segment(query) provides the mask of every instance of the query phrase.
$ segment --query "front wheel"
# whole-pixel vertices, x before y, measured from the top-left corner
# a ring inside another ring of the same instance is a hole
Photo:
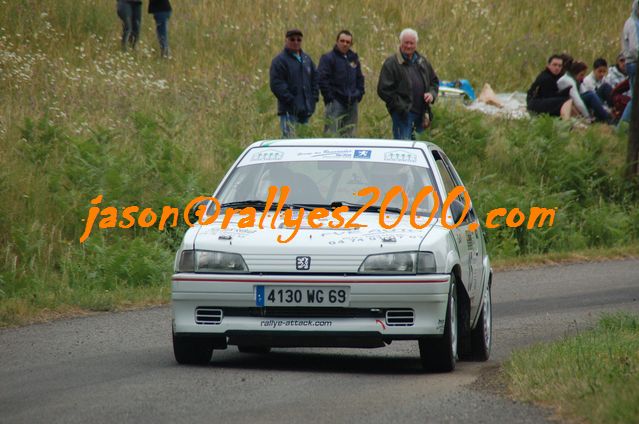
[[[471,342],[473,358],[478,361],[485,361],[489,359],[492,341],[492,310],[491,289],[489,284],[484,292],[483,299],[482,311],[475,327],[471,333]]]
[[[210,340],[188,337],[178,337],[173,333],[173,346],[175,359],[179,364],[202,365],[208,364],[210,362],[213,350],[213,345]]]
[[[420,339],[419,342],[420,356],[423,368],[428,371],[441,372],[449,372],[455,369],[457,357],[457,340],[458,332],[457,309],[456,279],[454,275],[451,275],[451,283],[448,301],[447,311],[443,337],[435,339],[428,338]]]

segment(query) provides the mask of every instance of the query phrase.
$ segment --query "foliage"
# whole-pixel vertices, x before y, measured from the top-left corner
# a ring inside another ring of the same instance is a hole
[[[614,315],[603,315],[595,329],[577,335],[551,344],[541,344],[515,353],[505,366],[510,388],[514,396],[520,399],[554,406],[562,416],[579,417],[591,423],[622,423],[637,422],[639,418],[639,316],[621,313]]]
[[[363,64],[367,93],[360,107],[360,137],[383,138],[390,136],[390,119],[375,93],[378,72],[385,57],[396,49],[398,32],[407,25],[420,31],[420,50],[430,58],[442,79],[469,78],[476,88],[489,81],[497,91],[525,90],[552,52],[567,51],[589,63],[596,57],[618,51],[618,33],[629,11],[585,0],[562,2],[543,0],[530,9],[508,0],[417,2],[410,7],[388,0],[346,0],[338,4],[304,1],[250,1],[180,2],[170,21],[171,60],[159,60],[152,19],[144,14],[141,40],[136,52],[120,52],[115,3],[84,0],[57,0],[49,2],[4,1],[0,10],[0,216],[0,324],[31,319],[39,310],[112,309],[131,301],[166,300],[172,256],[184,227],[161,232],[151,229],[97,231],[83,244],[78,243],[91,200],[102,193],[104,206],[122,207],[135,204],[157,210],[164,205],[181,206],[193,196],[209,193],[242,149],[255,140],[279,137],[274,99],[267,84],[270,59],[281,49],[285,27],[300,26],[305,34],[304,48],[316,59],[330,49],[337,31],[347,27],[355,33],[355,45]],[[601,127],[575,132],[567,124],[548,118],[509,122],[442,105],[436,105],[434,127],[425,137],[443,145],[469,187],[480,217],[495,207],[519,208],[526,213],[531,206],[559,207],[554,227],[531,230],[501,228],[487,231],[490,252],[496,259],[585,248],[622,246],[639,238],[636,188],[623,183],[620,177],[625,155],[625,140]],[[304,136],[321,136],[323,108],[321,103]]]

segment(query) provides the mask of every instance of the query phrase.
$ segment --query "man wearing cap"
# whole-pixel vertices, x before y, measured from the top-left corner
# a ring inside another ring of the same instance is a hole
[[[353,35],[347,30],[343,30],[338,33],[335,46],[332,50],[321,57],[318,68],[319,80],[319,86],[324,99],[326,123],[325,134],[337,134],[349,137],[355,137],[358,117],[358,104],[361,100],[365,92],[364,79],[357,54],[351,50]]]
[[[429,126],[432,119],[431,104],[435,102],[438,94],[439,80],[432,66],[427,59],[416,51],[418,35],[414,29],[406,28],[400,34],[399,39],[400,43],[399,51],[386,59],[381,70],[377,90],[379,96],[386,104],[387,109],[392,118],[393,138],[398,139],[410,139],[414,137],[414,132],[420,133]]]
[[[278,101],[278,112],[283,138],[295,136],[295,125],[306,124],[310,117],[314,113],[316,104],[319,99],[318,78],[316,68],[312,60],[301,48],[303,33],[298,29],[291,29],[286,32],[285,47],[272,61],[270,69],[270,87]]]

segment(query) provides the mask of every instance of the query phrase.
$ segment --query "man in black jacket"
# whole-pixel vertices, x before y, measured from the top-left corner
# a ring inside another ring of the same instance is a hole
[[[561,116],[564,118],[569,118],[571,114],[572,104],[567,90],[562,92],[558,90],[557,82],[561,76],[565,65],[562,56],[554,54],[548,60],[547,66],[537,77],[527,92],[527,107],[530,112],[541,114],[545,113],[554,116]]]
[[[392,119],[393,135],[395,139],[409,139],[414,138],[414,131],[420,133],[429,126],[432,119],[430,105],[435,102],[438,94],[439,80],[432,66],[427,59],[416,51],[418,35],[414,29],[406,28],[400,34],[399,38],[400,44],[399,51],[386,59],[381,70],[377,90],[379,97],[385,102]]]
[[[270,87],[278,101],[278,112],[283,139],[295,136],[295,125],[306,124],[314,112],[319,96],[318,80],[316,68],[311,58],[301,50],[301,46],[303,35],[299,29],[292,29],[286,32],[285,48],[272,61],[270,68]]]
[[[318,68],[319,80],[319,86],[325,102],[325,115],[326,119],[325,134],[335,134],[350,137],[356,136],[356,129],[358,118],[358,104],[361,100],[365,92],[364,79],[357,54],[351,50],[353,35],[347,30],[343,30],[338,33],[333,50],[323,55],[320,60]]]

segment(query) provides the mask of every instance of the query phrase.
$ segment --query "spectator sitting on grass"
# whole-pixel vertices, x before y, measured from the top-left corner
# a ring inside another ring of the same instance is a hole
[[[537,77],[531,86],[527,93],[527,107],[530,112],[541,114],[548,114],[552,116],[560,116],[564,119],[570,118],[572,111],[572,102],[568,96],[567,91],[560,92],[557,85],[557,82],[561,76],[564,61],[561,56],[555,54],[548,59],[547,66]]]
[[[584,79],[587,71],[587,65],[583,62],[577,61],[572,63],[570,67],[562,77],[558,80],[557,85],[560,90],[569,89],[570,98],[573,100],[574,108],[573,115],[583,117],[590,121],[594,120],[589,111],[589,108],[592,108],[595,116],[593,117],[598,121],[607,122],[611,122],[611,116],[604,108],[596,93],[590,91],[581,95],[580,92],[580,86]]]
[[[608,65],[605,59],[599,58],[594,61],[593,67],[593,71],[588,74],[584,79],[580,88],[582,95],[590,91],[595,92],[601,101],[601,102],[605,102],[610,96],[613,86],[604,82],[604,78],[608,72]]]
[[[622,52],[617,56],[615,65],[610,67],[607,74],[604,78],[604,83],[608,84],[614,89],[618,85],[629,78],[626,72],[626,60]],[[630,92],[623,94],[630,95]]]

